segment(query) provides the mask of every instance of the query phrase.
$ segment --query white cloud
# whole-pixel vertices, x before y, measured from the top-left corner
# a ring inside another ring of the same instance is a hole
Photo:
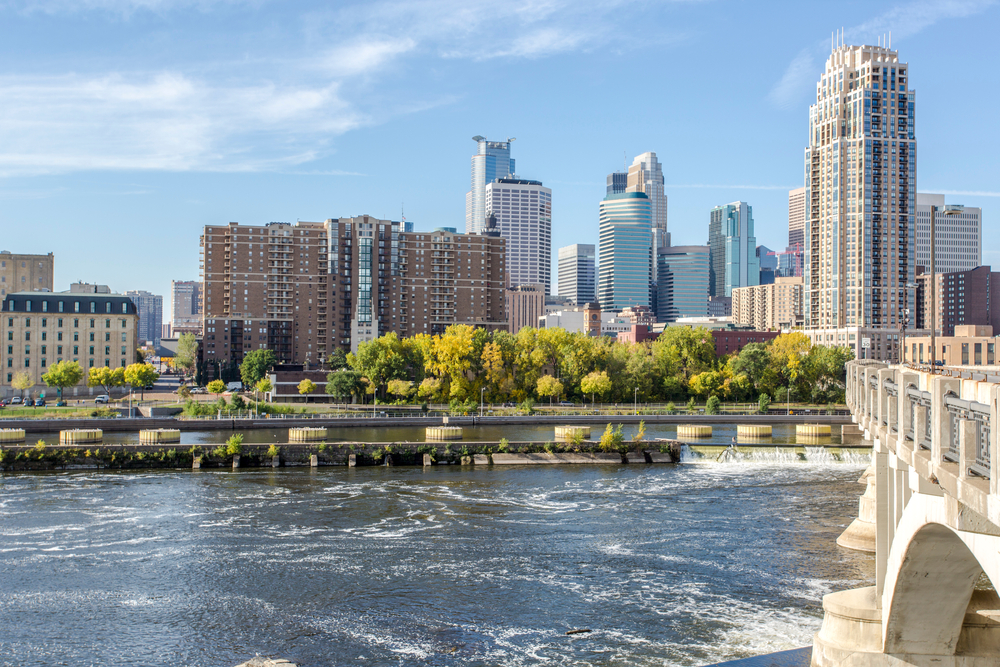
[[[153,76],[53,77],[38,79],[0,77],[0,139],[6,150],[0,153],[0,175],[93,169],[184,170],[251,170],[292,166],[315,158],[327,139],[364,124],[367,120],[338,97],[336,84],[319,87],[284,87],[269,83],[240,87],[210,86],[179,74],[164,73]],[[267,135],[276,135],[275,141],[260,141]],[[275,148],[261,150],[261,144]]]
[[[844,41],[849,44],[875,44],[883,36],[891,35],[897,40],[914,35],[944,20],[973,16],[997,4],[997,0],[919,0],[896,6],[874,18],[844,30]],[[810,91],[822,73],[817,63],[818,59],[826,57],[831,46],[830,39],[823,39],[799,52],[788,65],[782,77],[772,88],[768,96],[773,105],[782,109],[789,109],[810,98]]]
[[[61,15],[95,11],[124,16],[129,16],[141,11],[164,13],[169,11],[193,9],[207,11],[220,6],[245,5],[260,5],[264,0],[0,0],[0,8],[5,8],[26,14],[42,13],[44,14]]]
[[[320,59],[319,66],[334,76],[352,76],[369,73],[382,67],[390,60],[415,48],[416,42],[412,39],[393,40],[373,38],[358,38],[327,51]]]

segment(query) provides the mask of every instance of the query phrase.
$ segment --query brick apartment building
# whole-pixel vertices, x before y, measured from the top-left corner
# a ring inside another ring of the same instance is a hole
[[[449,228],[427,232],[402,232],[400,223],[366,216],[317,222],[271,223],[264,226],[238,225],[206,226],[201,239],[204,326],[202,354],[206,363],[239,364],[250,350],[271,349],[281,363],[320,364],[335,349],[356,350],[359,343],[393,331],[401,336],[442,333],[449,325],[457,323],[504,329],[505,241],[492,229],[480,234],[458,234]]]

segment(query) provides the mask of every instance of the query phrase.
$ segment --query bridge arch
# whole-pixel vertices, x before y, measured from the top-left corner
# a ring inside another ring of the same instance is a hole
[[[984,570],[976,556],[959,534],[946,525],[931,522],[918,526],[904,543],[897,568],[890,568],[891,576],[887,576],[883,626],[884,652],[890,654],[954,655],[958,645],[964,619],[977,582]]]

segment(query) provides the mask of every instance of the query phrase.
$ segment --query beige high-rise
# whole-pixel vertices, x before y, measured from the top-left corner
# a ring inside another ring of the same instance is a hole
[[[788,247],[801,246],[804,244],[804,235],[806,215],[806,187],[794,189],[789,191],[788,236]]]
[[[915,93],[911,91],[908,64],[900,62],[896,51],[880,46],[838,46],[832,52],[816,88],[816,102],[810,107],[809,146],[805,152],[806,206],[804,279],[806,292],[806,326],[816,331],[818,341],[828,340],[821,331],[842,329],[869,330],[851,339],[859,352],[863,338],[872,338],[869,358],[896,359],[905,309],[914,307],[904,285],[914,282],[914,220],[916,201],[916,147],[914,123]]]
[[[626,192],[641,192],[646,194],[650,201],[652,216],[654,259],[656,248],[669,246],[668,225],[668,200],[664,188],[665,181],[662,171],[662,165],[658,162],[656,152],[646,152],[637,156],[628,170]]]
[[[732,300],[732,312],[736,324],[749,326],[758,331],[787,329],[801,325],[803,318],[803,285],[801,277],[777,277],[774,284],[760,285],[733,289]]]
[[[52,253],[45,255],[15,254],[8,251],[0,251],[0,298],[12,293],[45,290],[52,291],[53,287],[54,263],[54,257]]]

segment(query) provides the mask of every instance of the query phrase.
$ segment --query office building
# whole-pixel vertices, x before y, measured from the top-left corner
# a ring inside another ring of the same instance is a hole
[[[708,296],[710,253],[708,246],[670,246],[658,249],[657,254],[658,259],[657,266],[658,300],[657,317],[660,322],[672,322],[684,317],[708,317]]]
[[[173,335],[178,336],[184,333],[190,333],[200,336],[202,331],[203,323],[202,309],[203,283],[196,281],[172,281],[171,296],[171,309],[172,317],[171,326]]]
[[[511,142],[515,139],[509,138],[504,141],[490,141],[478,135],[472,138],[477,144],[477,153],[471,158],[471,187],[466,196],[466,233],[470,234],[479,233],[484,228],[487,211],[486,198],[486,187],[497,179],[512,176],[515,172],[515,160],[510,157]]]
[[[281,363],[320,364],[335,348],[356,351],[359,344],[391,331],[406,337],[417,333],[440,334],[451,324],[461,323],[493,329],[506,329],[504,309],[505,244],[494,229],[476,235],[456,234],[453,230],[439,229],[432,232],[398,232],[401,223],[364,216],[315,222],[271,223],[265,226],[238,225],[207,226],[201,239],[204,285],[204,359],[211,365],[238,365],[251,349],[272,349]]]
[[[751,206],[745,202],[736,202],[716,207],[710,212],[709,242],[711,257],[709,290],[712,297],[731,297],[733,288],[757,285],[759,281],[760,268],[756,252],[756,241]]]
[[[596,301],[596,277],[595,246],[591,244],[575,244],[558,249],[558,291],[560,296],[568,298],[571,304],[578,305]]]
[[[804,248],[805,322],[815,343],[835,341],[845,336],[859,358],[898,359],[900,334],[906,308],[913,309],[912,295],[904,287],[915,279],[914,247],[916,188],[915,94],[910,88],[909,67],[899,60],[897,52],[881,46],[851,46],[835,45],[816,87],[816,99],[809,112],[809,144],[805,152],[806,200],[807,207]]]
[[[801,245],[787,247],[784,252],[776,253],[778,267],[775,273],[776,277],[802,277],[803,271],[804,250]]]
[[[599,242],[598,301],[604,311],[619,311],[628,306],[642,305],[649,306],[651,277],[649,257],[652,251],[651,210],[649,198],[644,193],[628,192],[607,195],[600,203]]]
[[[139,318],[138,333],[138,339],[142,345],[149,342],[158,345],[161,338],[162,318],[162,296],[153,294],[147,291],[137,290],[139,291],[125,291],[125,296],[129,297],[136,305]]]
[[[944,215],[945,203],[945,195],[917,193],[915,266],[923,266],[926,272],[930,270],[930,227],[931,207],[936,206],[940,211],[935,217],[935,272],[940,274],[973,270],[982,264],[982,213],[980,208],[957,205],[949,206],[948,214]]]
[[[499,178],[486,185],[484,193],[487,218],[494,215],[496,228],[506,241],[507,255],[507,286],[512,287],[523,284],[544,284],[545,294],[551,294],[551,241],[552,197],[551,190],[538,181],[512,178]]]
[[[160,340],[162,345],[163,339],[168,339],[172,337],[171,335],[172,331],[171,325],[168,321],[161,324],[161,331]]]
[[[94,393],[86,388],[86,370],[99,366],[123,368],[134,362],[135,351],[138,346],[137,331],[138,316],[135,305],[128,297],[104,291],[78,291],[17,292],[6,295],[0,315],[0,338],[4,347],[0,387],[4,396],[20,395],[11,385],[17,372],[26,372],[34,385],[27,393],[32,394],[44,391],[49,399],[57,392],[45,386],[42,377],[52,364],[67,360],[77,361],[85,372],[79,386],[64,390],[64,397]]]
[[[662,166],[658,161],[655,152],[646,152],[637,156],[628,170],[626,192],[641,192],[646,194],[650,201],[654,242],[654,248],[669,246],[668,223],[668,201],[664,189],[665,182],[662,171]],[[655,253],[653,258],[655,262]]]
[[[956,327],[968,325],[991,326],[1000,330],[1000,273],[991,271],[991,266],[981,266],[967,271],[943,273],[937,274],[937,284],[936,295],[938,302],[937,313],[937,332],[943,336],[955,336]]]
[[[505,306],[509,333],[514,334],[526,327],[538,327],[539,318],[545,315],[545,298],[544,285],[538,284],[522,284],[505,291]]]
[[[6,251],[0,251],[0,298],[9,293],[35,291],[49,291],[53,290],[54,257],[52,253],[45,255],[17,254]]]
[[[624,172],[613,172],[607,176],[607,185],[606,194],[617,194],[626,192],[628,185],[628,173],[623,171]]]
[[[989,325],[957,325],[952,335],[940,336],[934,341],[938,351],[934,358],[948,367],[973,366],[997,366],[996,348],[997,338],[994,334],[994,327]],[[904,352],[906,362],[921,364],[930,363],[931,340],[929,336],[907,336]]]
[[[779,277],[774,283],[733,289],[732,312],[735,325],[745,326],[758,331],[785,330],[801,325],[803,320],[803,284],[801,278],[791,277],[787,278]]]
[[[806,187],[794,189],[789,191],[788,235],[788,246],[794,247],[797,246],[801,247],[804,243],[804,233],[805,227],[807,206],[806,201]]]

